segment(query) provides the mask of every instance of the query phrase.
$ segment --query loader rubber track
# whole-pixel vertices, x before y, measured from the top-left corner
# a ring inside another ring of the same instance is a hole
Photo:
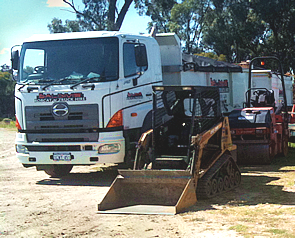
[[[198,180],[196,191],[197,197],[199,199],[207,199],[215,196],[227,191],[231,190],[235,188],[240,184],[241,180],[241,173],[239,169],[233,159],[230,155],[224,154],[221,158],[217,160],[215,164],[207,171],[205,175]]]

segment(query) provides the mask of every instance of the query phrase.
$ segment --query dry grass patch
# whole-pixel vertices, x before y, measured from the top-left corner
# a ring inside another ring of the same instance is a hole
[[[233,191],[228,192],[207,201],[199,201],[195,207],[197,217],[191,219],[192,222],[201,223],[213,223],[212,225],[217,226],[219,224],[220,229],[227,229],[237,232],[237,234],[247,238],[264,237],[295,238],[295,188],[294,184],[295,176],[295,148],[290,147],[289,155],[286,157],[278,157],[271,165],[259,166],[247,166],[241,167],[242,177],[241,185]]]
[[[238,224],[239,225],[235,225],[228,228],[231,230],[234,230],[238,232],[242,233],[246,232],[249,228],[249,227],[244,225]]]
[[[232,207],[230,206],[222,210],[217,210],[209,212],[217,219],[224,222],[228,226],[229,226],[228,230],[234,230],[245,237],[250,237],[261,236],[272,237],[275,235],[281,235],[278,237],[295,237],[295,229],[294,225],[295,215],[295,206],[289,207],[285,207],[281,205],[265,204],[259,204],[254,206],[248,205],[241,207]]]
[[[0,128],[4,128],[10,130],[14,130],[16,131],[15,121],[12,121],[14,120],[4,118],[4,120],[3,118],[0,122]]]

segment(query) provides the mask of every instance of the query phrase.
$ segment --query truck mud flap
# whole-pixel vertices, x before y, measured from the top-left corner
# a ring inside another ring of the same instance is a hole
[[[259,141],[255,141],[251,142],[247,141],[234,141],[234,142],[237,146],[237,163],[243,165],[263,165],[270,164],[274,156],[273,157],[274,152],[271,147],[270,143],[262,143]]]
[[[195,187],[189,171],[153,170],[119,170],[119,174],[111,186],[109,190],[101,202],[98,206],[99,213],[134,214],[160,214],[173,215],[183,211],[197,202]]]

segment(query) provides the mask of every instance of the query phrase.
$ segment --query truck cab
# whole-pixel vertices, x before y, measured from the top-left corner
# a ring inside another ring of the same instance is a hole
[[[126,163],[131,161],[136,142],[143,131],[151,126],[152,90],[152,85],[162,84],[162,74],[160,50],[158,42],[151,36],[125,34],[117,32],[81,32],[77,33],[65,33],[33,36],[23,43],[20,52],[16,51],[12,52],[12,66],[17,72],[17,82],[15,90],[15,104],[18,133],[16,139],[16,146],[17,156],[22,164],[26,167],[36,166],[38,170],[43,170],[51,176],[61,176],[67,174],[71,169],[73,165],[89,165],[97,163]]]

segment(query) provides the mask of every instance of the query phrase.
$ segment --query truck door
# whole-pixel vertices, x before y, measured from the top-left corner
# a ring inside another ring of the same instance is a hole
[[[115,105],[121,105],[121,109],[123,109],[123,117],[124,129],[140,128],[147,113],[151,110],[152,106],[151,102],[152,98],[152,84],[151,75],[148,69],[147,49],[145,43],[139,43],[134,40],[126,40],[123,44],[123,57],[122,61],[123,63],[121,72],[123,76],[116,83],[116,85],[113,85],[114,89],[117,93],[112,95],[111,100],[112,108],[114,104]],[[116,108],[119,110],[119,107]]]

